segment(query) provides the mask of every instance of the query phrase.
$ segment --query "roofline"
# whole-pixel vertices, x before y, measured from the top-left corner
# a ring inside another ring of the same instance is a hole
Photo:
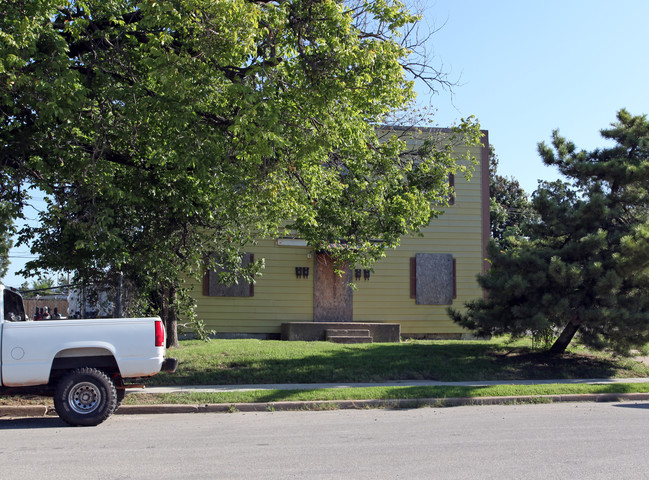
[[[453,129],[450,127],[419,127],[412,125],[401,125],[397,126],[389,125],[379,125],[374,128],[385,130],[391,130],[405,132],[409,130],[415,130],[419,132],[426,133],[453,133]],[[483,134],[483,138],[488,138],[488,130],[484,129],[479,130]],[[487,147],[488,149],[488,142]]]

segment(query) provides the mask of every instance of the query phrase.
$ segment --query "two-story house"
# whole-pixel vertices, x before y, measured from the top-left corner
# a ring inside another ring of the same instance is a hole
[[[469,182],[462,176],[451,178],[456,193],[450,205],[422,231],[423,235],[403,238],[400,247],[386,252],[386,257],[377,262],[372,271],[350,267],[342,278],[334,274],[331,259],[326,252],[315,252],[301,238],[267,238],[250,248],[247,258],[265,258],[265,269],[254,285],[246,284],[224,287],[218,284],[214,272],[207,272],[202,286],[197,285],[194,294],[198,304],[197,314],[219,337],[232,338],[242,337],[279,338],[283,331],[284,338],[323,338],[325,326],[334,323],[342,328],[366,324],[391,324],[397,327],[396,336],[419,338],[460,338],[468,333],[452,322],[445,311],[449,305],[457,306],[483,295],[475,276],[485,270],[485,249],[489,236],[489,164],[487,131],[483,131],[482,145],[470,149],[478,163]],[[423,135],[443,135],[449,132],[444,129],[425,129]],[[314,327],[302,333],[293,327],[297,324],[309,324]],[[388,338],[376,332],[376,341]],[[388,334],[394,341],[395,329]],[[350,281],[356,285],[356,290],[349,287]]]

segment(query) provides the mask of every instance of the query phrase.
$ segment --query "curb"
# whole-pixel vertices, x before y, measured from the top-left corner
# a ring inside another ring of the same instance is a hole
[[[119,415],[133,415],[187,413],[225,413],[248,412],[305,411],[339,410],[380,408],[401,409],[432,407],[440,408],[445,407],[491,405],[504,405],[538,403],[581,402],[596,402],[649,401],[649,393],[605,393],[601,394],[532,395],[492,397],[454,397],[442,398],[347,400],[276,402],[190,405],[185,404],[181,405],[166,404],[158,405],[123,405],[114,414]],[[0,406],[0,417],[37,417],[57,415],[53,407],[36,405],[37,406]]]

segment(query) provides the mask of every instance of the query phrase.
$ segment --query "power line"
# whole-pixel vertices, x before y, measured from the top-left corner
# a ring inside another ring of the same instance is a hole
[[[57,290],[65,288],[73,288],[82,287],[82,285],[78,284],[69,284],[65,285],[61,285],[49,287],[40,288],[36,289],[31,289],[21,290],[21,293],[30,293],[46,291]]]

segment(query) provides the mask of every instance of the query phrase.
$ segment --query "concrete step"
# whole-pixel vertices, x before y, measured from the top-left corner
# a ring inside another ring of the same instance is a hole
[[[339,328],[335,329],[328,329],[325,331],[327,340],[331,336],[344,336],[367,337],[371,337],[369,329],[362,329]]]
[[[373,340],[368,329],[353,329],[345,328],[347,329],[340,328],[342,329],[326,329],[325,334],[326,340],[336,343],[352,344],[357,343],[372,343]]]
[[[347,344],[373,343],[373,340],[371,337],[357,336],[327,336],[327,340],[334,343]]]

